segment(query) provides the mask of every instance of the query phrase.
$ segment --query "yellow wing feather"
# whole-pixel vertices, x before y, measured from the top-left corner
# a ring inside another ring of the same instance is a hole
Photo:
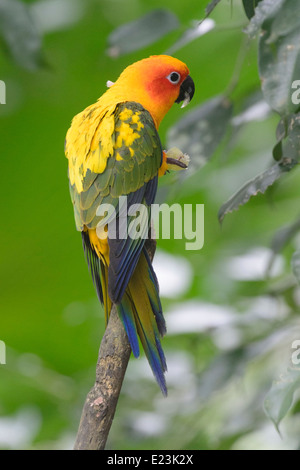
[[[114,153],[114,139],[115,123],[114,114],[116,105],[103,109],[97,103],[88,107],[82,112],[75,116],[66,137],[66,147],[65,151],[66,155],[69,160],[69,176],[71,185],[75,185],[77,192],[80,193],[83,191],[83,180],[88,170],[100,174],[105,170],[108,157]]]

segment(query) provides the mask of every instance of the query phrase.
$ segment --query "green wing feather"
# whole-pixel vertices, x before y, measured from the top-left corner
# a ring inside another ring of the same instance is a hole
[[[108,156],[106,168],[102,173],[96,174],[89,170],[82,178],[83,191],[78,193],[75,185],[70,185],[70,192],[74,207],[76,226],[80,232],[86,227],[94,230],[102,219],[95,214],[100,204],[111,204],[116,208],[119,196],[126,195],[136,191],[156,176],[162,161],[162,150],[160,140],[151,116],[140,104],[133,102],[126,102],[118,105],[115,110],[115,126],[111,139],[115,142],[113,154]],[[132,135],[136,136],[133,140]]]

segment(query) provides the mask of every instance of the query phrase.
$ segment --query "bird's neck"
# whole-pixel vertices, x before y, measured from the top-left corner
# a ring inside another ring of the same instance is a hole
[[[148,92],[144,90],[136,89],[133,88],[124,90],[123,88],[116,83],[109,88],[101,97],[98,101],[100,105],[104,107],[113,105],[113,103],[118,104],[118,103],[131,101],[136,102],[142,105],[151,115],[155,124],[157,130],[162,120],[173,104],[175,100],[171,100],[162,99],[158,96],[151,96],[151,90]]]

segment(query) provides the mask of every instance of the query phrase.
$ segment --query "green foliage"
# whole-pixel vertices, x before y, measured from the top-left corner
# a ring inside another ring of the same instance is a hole
[[[242,0],[246,15],[247,15],[248,19],[250,19],[254,16],[255,12],[255,8],[256,8],[258,4],[261,0]]]
[[[299,251],[295,251],[297,252],[294,252],[291,262],[292,263],[292,267],[294,274],[299,282],[300,280],[300,253]]]
[[[295,391],[300,387],[300,369],[294,368],[289,368],[285,374],[281,375],[279,379],[274,382],[271,389],[268,393],[265,399],[264,406],[267,414],[277,427],[290,409],[292,405]]]
[[[227,201],[222,206],[219,211],[218,217],[221,223],[222,222],[226,214],[238,209],[239,207],[243,205],[249,201],[250,197],[255,196],[259,193],[264,194],[266,190],[278,180],[281,176],[284,171],[289,171],[293,168],[294,164],[289,161],[287,162],[283,160],[281,163],[274,164],[269,168],[249,181],[241,188]]]
[[[299,160],[300,146],[299,117],[296,112],[299,107],[299,103],[294,103],[292,98],[293,84],[300,75],[299,44],[299,24],[300,14],[299,5],[294,1],[285,1],[271,2],[264,0],[258,4],[247,31],[250,37],[259,33],[261,27],[258,52],[259,72],[262,85],[262,90],[265,99],[272,109],[280,114],[281,120],[277,129],[277,142],[273,150],[273,158],[280,162],[256,177],[242,188],[221,208],[220,219],[222,220],[225,214],[248,201],[251,196],[262,193],[280,177],[282,173],[295,167]]]
[[[253,38],[259,33],[261,28],[266,21],[275,17],[278,13],[280,9],[284,2],[284,0],[264,0],[260,2],[255,10],[255,15],[251,19],[249,25],[246,30],[247,34],[252,38]]]
[[[262,33],[260,37],[258,54],[260,78],[262,82],[262,89],[265,98],[269,105],[283,117],[288,117],[290,113],[296,112],[300,104],[294,104],[292,100],[292,83],[299,78],[300,74],[300,22],[299,5],[296,0],[285,1],[275,16],[266,15],[262,27]]]
[[[275,234],[272,241],[271,246],[272,249],[275,254],[280,253],[285,246],[290,242],[300,229],[300,219],[297,219],[296,221],[291,224],[287,226],[282,228],[277,232]]]
[[[0,38],[2,38],[7,49],[16,63],[25,68],[31,70],[37,69],[42,64],[41,45],[41,39],[27,6],[20,1],[16,0],[0,0]]]
[[[202,105],[195,108],[189,113],[188,113],[173,126],[170,129],[168,135],[168,147],[174,146],[185,149],[185,151],[191,158],[191,167],[192,172],[201,167],[211,157],[222,140],[226,131],[226,127],[229,123],[232,116],[232,103],[223,96],[219,96],[212,99]]]
[[[183,240],[158,240],[157,273],[169,332],[163,342],[169,369],[167,377],[170,393],[167,401],[161,396],[143,358],[130,361],[108,446],[114,449],[198,449],[299,448],[299,370],[291,365],[292,341],[300,338],[299,327],[300,300],[299,292],[299,105],[292,102],[293,81],[300,80],[299,59],[299,2],[288,0],[243,0],[223,1],[191,0],[188,5],[178,0],[128,2],[119,1],[65,0],[60,14],[51,9],[51,2],[0,0],[0,33],[7,54],[0,54],[0,79],[6,82],[8,104],[0,106],[2,167],[1,298],[0,338],[7,346],[7,365],[0,365],[0,444],[2,448],[70,448],[73,444],[85,396],[93,382],[98,348],[104,329],[104,315],[97,301],[82,251],[80,236],[76,231],[68,189],[67,166],[63,153],[63,142],[72,117],[103,94],[107,80],[114,80],[128,64],[151,54],[172,53],[187,63],[196,85],[195,98],[186,111],[174,106],[162,124],[159,132],[165,149],[175,145],[191,156],[191,167],[183,174],[169,174],[161,180],[158,202],[189,204],[205,203],[205,245],[201,252],[185,251]],[[51,66],[46,69],[39,67],[43,54]],[[282,439],[278,437],[272,422],[280,428]]]
[[[126,24],[119,27],[108,36],[108,46],[109,44],[108,54],[113,57],[117,57],[140,49],[153,43],[161,38],[165,35],[179,27],[179,21],[174,13],[164,9],[158,9],[152,11],[144,16],[135,21]]]
[[[206,15],[210,15],[213,10],[221,0],[213,0],[206,6],[205,13],[206,11]]]

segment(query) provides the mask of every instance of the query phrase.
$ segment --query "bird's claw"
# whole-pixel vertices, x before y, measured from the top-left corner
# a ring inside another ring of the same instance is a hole
[[[187,169],[190,161],[190,159],[189,155],[183,153],[182,151],[175,147],[172,148],[166,152],[166,157],[167,169],[170,170],[178,170]]]

